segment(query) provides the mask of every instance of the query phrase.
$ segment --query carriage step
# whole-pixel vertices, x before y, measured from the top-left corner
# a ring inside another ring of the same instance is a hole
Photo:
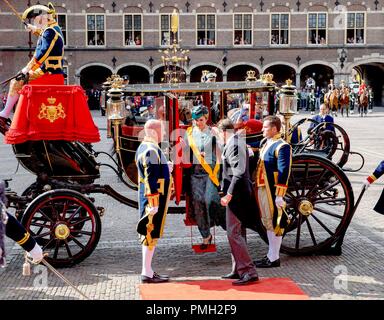
[[[206,249],[201,249],[200,244],[195,244],[197,245],[192,245],[192,249],[193,249],[195,253],[202,253],[215,252],[217,251],[216,244],[207,244],[207,245]]]
[[[31,155],[20,153],[19,153],[15,155],[17,159],[18,158],[31,158]]]

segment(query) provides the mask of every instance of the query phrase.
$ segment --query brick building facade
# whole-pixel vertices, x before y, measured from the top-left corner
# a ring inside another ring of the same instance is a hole
[[[298,86],[302,86],[308,77],[314,77],[318,86],[323,87],[333,78],[336,85],[343,79],[350,82],[354,74],[358,80],[364,79],[374,89],[376,105],[384,105],[384,1],[373,0],[357,1],[299,1],[295,0],[277,1],[186,1],[153,1],[111,0],[103,1],[77,0],[64,3],[55,2],[59,22],[66,36],[65,61],[68,83],[80,83],[86,87],[96,87],[112,72],[129,75],[132,83],[160,82],[162,75],[161,50],[175,37],[182,47],[190,50],[189,59],[186,69],[187,81],[200,81],[201,71],[205,69],[218,72],[218,80],[244,80],[246,70],[253,69],[258,73],[270,72],[274,74],[276,82],[280,83],[290,77]],[[29,43],[29,36],[20,22],[4,2],[0,2],[0,67],[2,79],[11,76],[25,65],[35,38]],[[175,9],[179,15],[179,29],[177,34],[171,33],[171,14]],[[37,1],[12,1],[19,12],[23,11],[29,3],[33,5]]]

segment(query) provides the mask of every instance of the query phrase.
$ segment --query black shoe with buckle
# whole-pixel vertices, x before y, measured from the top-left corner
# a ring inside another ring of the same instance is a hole
[[[221,277],[223,279],[240,279],[240,275],[238,273],[234,273],[232,272],[228,274]]]
[[[232,281],[232,285],[237,285],[235,286],[242,285],[246,285],[251,284],[258,281],[259,279],[257,275],[251,276],[248,274],[244,274],[240,279],[233,282]]]
[[[168,276],[161,276],[156,273],[154,273],[152,278],[144,275],[141,275],[141,283],[161,283],[170,281]]]
[[[280,259],[274,260],[276,261],[271,262],[268,257],[264,257],[263,259],[254,261],[255,266],[258,268],[267,268],[280,267]]]

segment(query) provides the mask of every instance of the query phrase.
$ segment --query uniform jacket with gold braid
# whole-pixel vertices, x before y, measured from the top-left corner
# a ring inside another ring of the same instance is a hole
[[[384,159],[378,166],[375,170],[372,175],[371,175],[366,179],[371,183],[380,178],[384,173]],[[384,214],[384,188],[382,192],[382,193],[377,203],[374,208],[375,211],[379,213]]]
[[[28,251],[32,250],[36,243],[34,239],[20,223],[16,218],[9,214],[5,212],[6,197],[5,196],[5,186],[3,182],[0,182],[0,267],[5,264],[5,253],[4,234],[19,244],[24,250]],[[5,225],[4,223],[5,217],[7,221]],[[2,215],[5,213],[6,217]]]
[[[301,129],[298,127],[296,127],[288,137],[288,142],[293,144],[297,144],[301,141],[303,140],[302,133],[301,134]]]
[[[62,74],[63,72],[62,61],[64,53],[64,38],[61,29],[57,23],[58,22],[52,22],[43,30],[42,30],[39,36],[33,58],[28,64],[32,70],[38,73],[43,74],[47,72],[54,74]]]
[[[270,210],[273,214],[273,225],[276,229],[277,215],[277,209],[275,203],[276,196],[285,196],[288,186],[288,182],[291,170],[292,160],[292,155],[291,146],[283,140],[279,134],[278,134],[272,138],[273,142],[267,146],[267,139],[263,139],[261,142],[260,156],[257,167],[256,178],[256,186],[258,187],[265,186],[268,195],[268,199]],[[286,219],[286,215],[282,214],[280,226],[282,227]]]
[[[150,232],[153,239],[161,237],[168,207],[171,184],[171,179],[166,157],[156,142],[151,141],[147,138],[145,138],[136,151],[135,159],[138,170],[139,178],[139,207],[140,219],[137,226],[137,232],[141,235],[147,235],[148,214],[146,210],[147,207],[158,207],[158,211],[153,217],[154,230]]]

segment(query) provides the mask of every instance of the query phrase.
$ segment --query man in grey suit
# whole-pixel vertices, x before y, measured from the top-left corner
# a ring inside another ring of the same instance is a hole
[[[232,273],[221,277],[225,279],[237,279],[232,285],[245,285],[253,283],[259,280],[256,269],[248,252],[246,241],[246,225],[253,225],[256,219],[257,211],[253,196],[252,185],[249,173],[249,156],[245,138],[234,133],[234,126],[230,119],[225,119],[220,121],[218,125],[219,133],[225,145],[222,156],[223,164],[223,178],[221,187],[224,195],[221,199],[221,204],[226,207],[226,223],[227,237],[231,248],[232,258]]]

